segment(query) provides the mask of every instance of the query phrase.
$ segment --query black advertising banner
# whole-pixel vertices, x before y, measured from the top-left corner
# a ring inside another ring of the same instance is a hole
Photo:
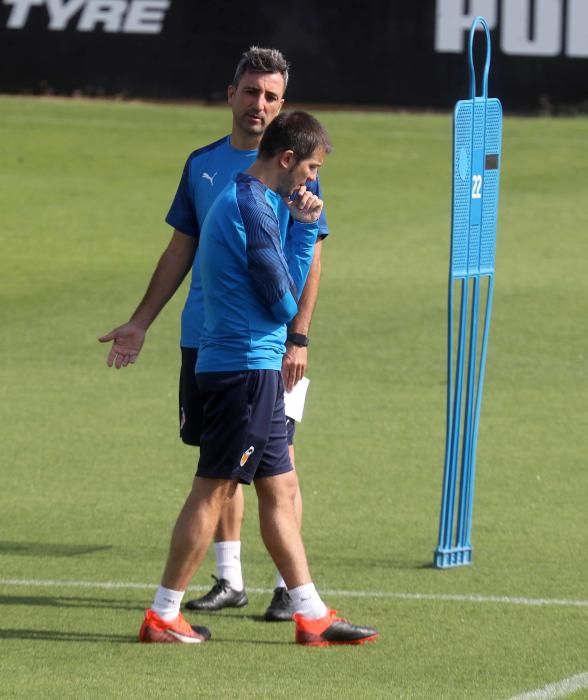
[[[484,15],[493,34],[492,93],[500,96],[507,109],[531,110],[588,106],[588,0],[378,0],[302,3],[275,1],[256,4],[225,0],[0,0],[0,93],[50,93],[207,100],[221,100],[241,52],[252,44],[280,48],[293,65],[288,97],[289,101],[426,108],[448,108],[467,91],[464,67],[467,31],[475,15]]]

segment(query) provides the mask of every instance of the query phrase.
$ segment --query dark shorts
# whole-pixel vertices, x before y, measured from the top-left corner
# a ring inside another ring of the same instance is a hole
[[[203,413],[202,400],[196,380],[195,371],[198,350],[193,348],[187,348],[181,347],[181,353],[182,357],[179,384],[179,429],[180,437],[185,444],[199,446],[202,429],[202,421]]]
[[[179,384],[179,431],[180,437],[185,444],[199,446],[202,429],[203,411],[201,394],[196,381],[195,370],[198,352],[195,348],[181,347],[181,353],[182,357]],[[287,417],[286,422],[289,446],[293,444],[296,423]]]
[[[284,405],[282,376],[280,370],[250,370],[240,372],[210,372],[197,374],[197,382],[203,402],[203,426],[200,443],[200,457],[196,474],[200,477],[237,480],[248,485],[253,479],[279,475],[293,470],[289,456]]]

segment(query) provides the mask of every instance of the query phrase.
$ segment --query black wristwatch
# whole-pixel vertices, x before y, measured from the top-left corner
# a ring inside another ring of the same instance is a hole
[[[306,335],[299,333],[289,333],[287,336],[287,342],[291,343],[299,347],[307,347],[309,344],[309,339]]]

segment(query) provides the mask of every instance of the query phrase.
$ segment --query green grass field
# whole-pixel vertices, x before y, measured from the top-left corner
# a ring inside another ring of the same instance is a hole
[[[293,645],[293,625],[261,623],[274,573],[259,537],[254,492],[248,491],[242,555],[251,605],[241,610],[197,618],[212,629],[214,640],[202,647],[141,646],[134,639],[161,572],[172,524],[191,482],[198,453],[178,443],[176,431],[179,314],[186,293],[183,287],[153,327],[138,364],[119,373],[106,367],[106,350],[95,339],[129,318],[171,233],[163,222],[187,153],[230,130],[228,109],[0,98],[1,325],[0,616],[0,697],[55,698],[315,698],[506,699],[588,671],[587,414],[588,216],[585,204],[588,119],[505,118],[495,298],[479,441],[474,522],[474,565],[444,572],[430,569],[437,533],[444,449],[446,301],[450,208],[451,115],[322,112],[336,148],[321,173],[331,235],[324,247],[323,283],[313,326],[306,414],[297,434],[297,460],[305,503],[304,533],[314,578],[328,603],[353,620],[379,627],[380,641],[362,648],[306,649]],[[210,555],[193,581],[195,587],[208,588],[215,563]],[[588,697],[585,683],[579,683],[573,698]]]

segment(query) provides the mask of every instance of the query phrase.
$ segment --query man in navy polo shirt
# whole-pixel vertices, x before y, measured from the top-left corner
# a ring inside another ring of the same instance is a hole
[[[303,645],[360,644],[377,638],[376,629],[354,625],[327,608],[312,582],[296,513],[295,500],[297,481],[288,453],[281,360],[285,351],[286,325],[296,314],[298,300],[312,261],[322,201],[305,186],[315,178],[331,146],[327,133],[317,120],[303,111],[280,114],[265,131],[255,163],[228,184],[212,206],[201,230],[201,273],[205,315],[197,365],[197,381],[204,402],[200,460],[192,488],[174,528],[167,563],[151,609],[147,610],[139,635],[141,642],[170,642],[199,643],[211,638],[205,627],[191,627],[179,611],[184,592],[206,553],[219,519],[224,501],[233,493],[238,483],[255,484],[259,502],[260,528],[265,545],[284,578],[295,610],[296,642]],[[277,213],[284,202],[295,219],[285,251]]]

